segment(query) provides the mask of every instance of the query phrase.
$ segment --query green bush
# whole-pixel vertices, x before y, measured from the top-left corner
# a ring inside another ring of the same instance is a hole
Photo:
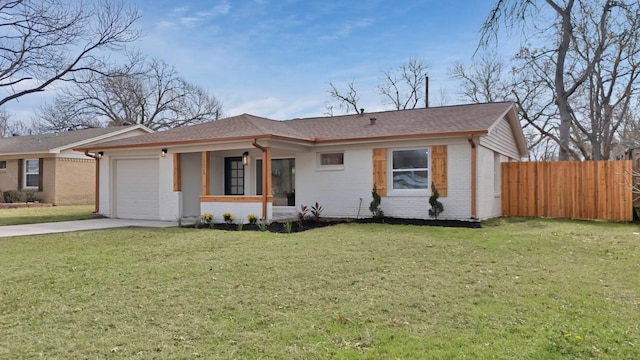
[[[374,185],[372,191],[372,197],[373,199],[370,204],[369,209],[372,214],[373,218],[382,218],[384,217],[384,213],[380,206],[381,202],[381,198],[377,192],[377,188],[375,184]]]
[[[3,191],[3,196],[4,202],[9,203],[25,202],[25,198],[24,194],[18,191],[13,190]]]

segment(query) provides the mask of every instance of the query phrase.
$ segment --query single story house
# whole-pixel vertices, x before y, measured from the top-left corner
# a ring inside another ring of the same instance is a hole
[[[277,121],[245,114],[211,122],[102,143],[80,146],[76,150],[104,154],[100,162],[99,213],[108,217],[175,221],[180,218],[196,218],[205,213],[213,213],[215,222],[222,222],[222,213],[231,213],[238,220],[244,220],[249,213],[268,220],[294,215],[301,205],[322,204],[324,217],[371,217],[369,206],[374,185],[382,199],[381,207],[386,216],[409,218],[428,218],[429,200],[433,185],[438,189],[444,206],[443,219],[484,219],[501,215],[500,186],[500,162],[519,160],[527,155],[527,148],[514,103],[502,102],[379,112],[350,115]]]
[[[39,199],[44,202],[56,205],[85,204],[94,204],[96,197],[96,172],[95,160],[72,148],[102,141],[120,139],[152,132],[152,130],[140,125],[122,127],[98,128],[37,135],[15,136],[0,139],[0,191],[6,191],[11,190],[23,192],[30,192]]]

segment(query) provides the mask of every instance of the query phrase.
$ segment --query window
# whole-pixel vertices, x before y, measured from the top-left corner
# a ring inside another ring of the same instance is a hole
[[[320,154],[320,165],[322,166],[337,165],[344,165],[344,153],[340,152],[341,153],[324,153]]]
[[[0,161],[0,170],[6,170],[6,161]]]
[[[295,159],[291,158],[286,159],[272,159],[271,164],[271,178],[273,201],[273,206],[295,206]],[[262,195],[262,159],[256,159],[256,195]]]
[[[244,195],[244,166],[242,162],[242,157],[225,157],[225,195]]]
[[[30,160],[25,160],[25,175],[24,180],[25,188],[39,188],[39,159],[32,159]]]
[[[404,150],[400,150],[392,151],[392,165],[391,169],[393,190],[416,189],[420,190],[429,188],[429,149],[423,148],[424,149]]]

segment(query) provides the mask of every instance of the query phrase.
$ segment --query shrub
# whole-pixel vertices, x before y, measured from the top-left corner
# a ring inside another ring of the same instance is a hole
[[[311,207],[310,211],[316,223],[317,223],[320,221],[320,217],[323,210],[323,208],[317,201],[314,206]]]
[[[384,213],[380,206],[381,204],[381,198],[377,192],[377,188],[375,184],[374,185],[372,191],[372,197],[373,199],[370,204],[369,209],[372,214],[373,218],[380,218],[384,217]]]
[[[259,230],[263,232],[267,230],[267,224],[265,220],[263,219],[262,219],[259,225]]]
[[[289,221],[288,221],[284,223],[284,226],[286,233],[291,233],[292,231],[293,223]]]
[[[309,212],[309,207],[303,204],[300,205],[301,209],[299,213],[298,211],[298,218],[301,225],[307,217]]]
[[[24,194],[20,192],[13,190],[3,191],[3,197],[5,202],[7,203],[11,203],[24,202]]]
[[[237,225],[237,231],[242,231],[244,224],[243,222],[239,222]]]
[[[31,191],[29,192],[25,192],[24,194],[26,202],[39,202],[40,200],[40,198],[36,196],[36,193]]]
[[[228,224],[233,224],[235,219],[235,217],[228,212],[222,215],[224,219],[224,221]]]
[[[250,213],[247,217],[249,224],[254,225],[257,223],[258,219],[259,218],[255,215],[251,214]]]
[[[433,182],[432,183],[432,194],[429,199],[429,203],[431,207],[428,212],[430,216],[436,219],[438,218],[438,215],[444,211],[444,209],[443,205],[438,199],[440,196],[438,191]]]
[[[209,213],[206,213],[201,215],[200,223],[205,225],[211,227],[213,221],[214,215]]]

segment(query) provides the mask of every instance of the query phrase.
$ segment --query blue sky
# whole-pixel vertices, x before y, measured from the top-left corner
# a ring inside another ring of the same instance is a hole
[[[423,59],[429,66],[431,105],[460,103],[455,81],[449,78],[448,69],[456,62],[470,63],[478,43],[480,27],[495,0],[385,0],[342,1],[320,0],[250,0],[242,1],[220,0],[128,0],[129,5],[139,8],[142,17],[137,25],[147,34],[135,45],[149,56],[159,58],[174,66],[182,77],[210,91],[223,102],[225,115],[230,116],[246,113],[277,119],[323,115],[330,81],[340,87],[353,80],[359,91],[361,105],[369,111],[381,110],[385,107],[375,88],[380,81],[381,71],[401,65],[410,58]],[[18,111],[17,119],[27,117],[30,108],[40,102],[41,95],[9,105],[8,111]],[[499,51],[506,56],[515,52],[515,45]]]

